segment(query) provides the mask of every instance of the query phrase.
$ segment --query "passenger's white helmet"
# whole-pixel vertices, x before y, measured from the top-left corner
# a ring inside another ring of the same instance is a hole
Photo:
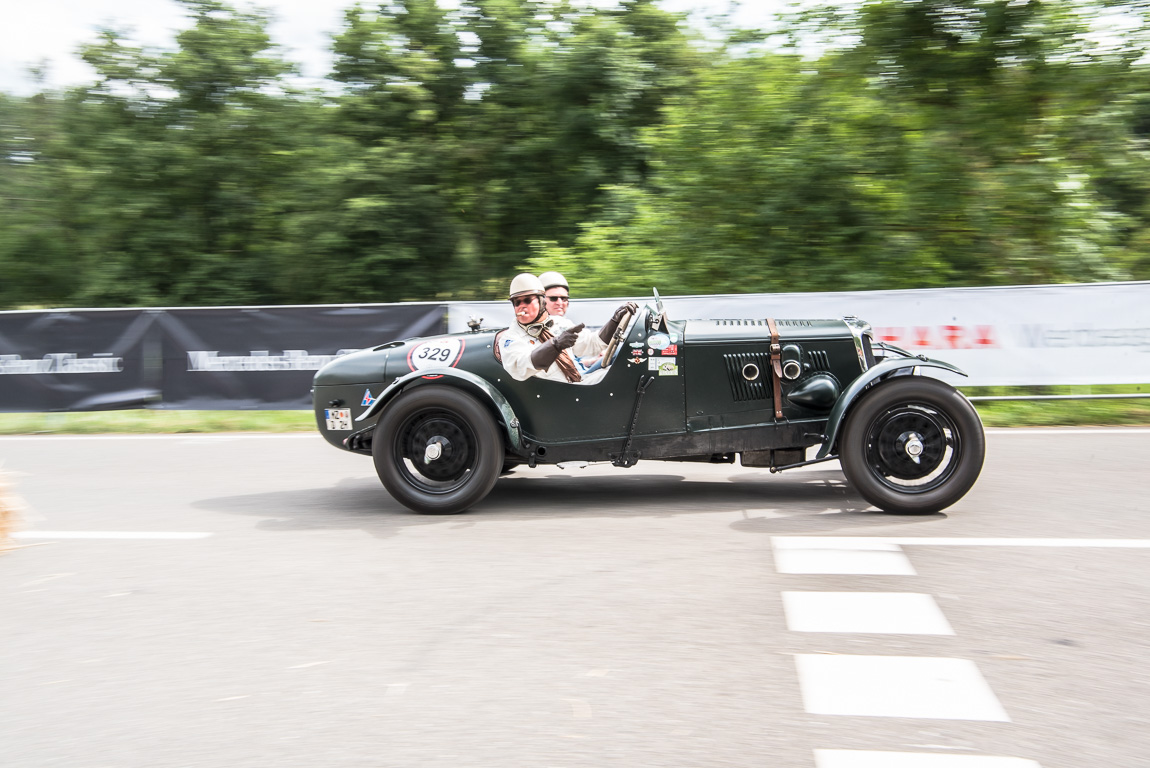
[[[532,274],[528,273],[521,273],[514,278],[511,282],[509,290],[509,300],[524,295],[534,295],[543,296],[545,290],[542,283],[539,278]]]
[[[555,287],[560,286],[566,289],[570,290],[567,282],[563,275],[554,271],[549,271],[540,275],[539,279],[545,290]]]

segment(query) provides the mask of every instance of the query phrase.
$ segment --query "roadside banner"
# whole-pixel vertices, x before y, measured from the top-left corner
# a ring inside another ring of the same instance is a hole
[[[310,407],[311,380],[322,365],[340,355],[399,339],[467,331],[471,320],[486,328],[502,328],[514,321],[508,301],[476,302],[144,309],[91,309],[0,312],[0,411],[76,411],[146,407],[166,409],[301,409]],[[746,318],[809,319],[854,316],[872,324],[877,340],[952,363],[970,374],[967,378],[924,368],[958,386],[1150,384],[1150,281],[1045,286],[663,297],[665,309],[672,320]],[[579,299],[577,281],[568,317],[593,327],[602,325],[626,298]],[[654,305],[654,295],[631,300]]]
[[[766,318],[803,319],[857,317],[873,325],[876,340],[885,341],[914,353],[946,360],[967,372],[968,378],[939,374],[959,386],[1006,385],[1150,384],[1150,282],[880,291],[663,297],[670,319]],[[485,327],[505,326],[514,320],[508,302],[451,303],[448,326],[451,332],[466,330],[468,318],[482,316]],[[574,281],[568,318],[601,327],[624,299],[578,299],[578,281]],[[640,303],[654,304],[653,296],[633,298]],[[938,369],[923,369],[934,376]]]
[[[136,408],[159,402],[159,346],[154,331],[155,313],[134,309],[130,310],[69,310],[22,312],[0,312],[0,411],[34,412]]]
[[[305,409],[311,407],[310,386],[316,370],[337,356],[397,339],[438,334],[446,331],[446,306],[439,303],[209,308],[188,309],[72,310],[0,312],[0,412],[80,411],[135,408],[239,410],[246,409]]]
[[[311,407],[310,385],[317,370],[340,355],[400,339],[444,333],[447,308],[441,304],[411,303],[383,305],[188,309],[168,309],[156,318],[162,337],[162,403],[157,407],[175,409],[295,409]]]

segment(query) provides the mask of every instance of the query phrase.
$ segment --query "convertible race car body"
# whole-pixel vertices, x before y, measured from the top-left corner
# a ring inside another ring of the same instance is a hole
[[[643,459],[733,462],[779,470],[804,463],[807,448],[820,445],[815,461],[839,458],[848,480],[871,503],[889,512],[924,513],[955,503],[975,483],[983,462],[984,440],[980,419],[967,399],[943,381],[914,374],[927,367],[962,372],[947,364],[874,343],[869,325],[856,319],[814,320],[733,319],[676,321],[668,318],[657,300],[622,325],[609,347],[609,367],[603,379],[589,386],[535,378],[517,382],[503,368],[499,358],[503,330],[474,329],[467,333],[398,341],[338,358],[316,373],[313,390],[318,429],[337,448],[372,455],[383,485],[403,504],[422,513],[454,513],[468,508],[488,493],[501,473],[520,463],[608,462],[628,467]]]

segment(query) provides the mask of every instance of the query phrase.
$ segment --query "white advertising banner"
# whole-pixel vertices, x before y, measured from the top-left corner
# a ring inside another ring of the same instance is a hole
[[[877,339],[954,364],[969,374],[969,378],[945,376],[957,385],[1150,384],[1150,282],[1063,285],[880,291],[663,297],[671,319],[757,318],[808,319],[854,316],[871,323]],[[483,318],[483,327],[502,327],[514,322],[509,302],[449,303],[449,332],[465,331],[470,317]],[[602,325],[624,299],[579,299],[576,292],[567,317],[593,327]],[[636,297],[634,301],[650,303],[651,297]]]

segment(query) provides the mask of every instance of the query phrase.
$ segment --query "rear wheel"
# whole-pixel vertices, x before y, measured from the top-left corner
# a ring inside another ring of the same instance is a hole
[[[936,379],[918,376],[895,378],[877,385],[856,404],[848,418],[839,450],[841,465],[848,481],[867,501],[885,511],[900,514],[928,514],[952,505],[967,493],[979,476],[985,454],[985,441],[981,422],[973,406],[954,388]]]
[[[403,394],[386,408],[377,425],[372,442],[373,459],[382,484],[394,498],[414,511],[426,514],[454,514],[465,510],[485,497],[494,485],[503,464],[504,449],[499,431],[490,414],[473,396],[456,389],[438,386],[424,386]]]

